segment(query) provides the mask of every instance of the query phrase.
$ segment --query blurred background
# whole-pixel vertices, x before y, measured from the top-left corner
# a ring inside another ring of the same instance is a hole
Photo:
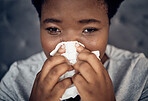
[[[0,0],[0,80],[8,70],[11,64],[15,61],[25,59],[32,55],[41,51],[42,51],[41,45],[40,42],[40,37],[39,22],[37,13],[35,9],[31,3],[31,0]],[[114,17],[111,22],[109,38],[109,44],[111,44],[119,48],[125,49],[133,52],[144,53],[148,58],[148,0],[125,0],[120,7],[117,13]]]

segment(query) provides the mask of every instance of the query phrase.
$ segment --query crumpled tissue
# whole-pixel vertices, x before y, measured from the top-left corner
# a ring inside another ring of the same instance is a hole
[[[77,62],[77,58],[78,52],[76,50],[75,44],[77,43],[84,47],[85,47],[83,44],[77,41],[68,41],[66,42],[62,42],[58,44],[57,44],[56,48],[49,54],[52,56],[57,52],[60,47],[60,46],[64,44],[65,46],[66,52],[62,54],[60,55],[62,55],[68,59],[72,65],[76,63]],[[71,98],[71,97],[74,98],[78,95],[79,95],[79,94],[76,87],[74,85],[73,83],[69,88],[68,87],[60,100],[63,100]],[[75,70],[73,70],[68,72],[67,72],[60,77],[59,81],[60,81],[66,78],[71,77],[75,74]],[[94,53],[97,57],[99,60],[100,52],[98,51],[92,51],[92,53]]]

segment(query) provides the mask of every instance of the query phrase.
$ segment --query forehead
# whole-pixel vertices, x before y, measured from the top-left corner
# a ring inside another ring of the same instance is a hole
[[[44,14],[50,16],[54,16],[52,17],[57,16],[55,17],[61,16],[59,17],[64,16],[86,16],[84,17],[89,16],[97,16],[101,14],[99,13],[105,13],[104,7],[105,9],[104,1],[102,0],[98,1],[100,0],[45,0],[44,4],[42,6],[42,15]]]

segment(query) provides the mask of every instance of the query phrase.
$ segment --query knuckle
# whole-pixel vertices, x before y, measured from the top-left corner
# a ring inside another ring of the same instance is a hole
[[[87,59],[93,59],[97,56],[95,54],[91,53],[88,55],[90,57]]]
[[[69,68],[68,64],[64,63],[61,69],[63,69],[63,71],[67,71]]]
[[[83,71],[83,66],[80,66],[79,69],[80,72]]]
[[[75,82],[77,74],[76,74],[72,77],[72,81]]]
[[[52,94],[54,93],[50,93],[48,97],[47,95],[47,99],[51,99],[55,96],[56,96],[57,93]]]
[[[81,56],[82,58],[84,53],[79,53],[77,56],[78,59],[81,59]]]
[[[77,57],[80,58],[86,55],[85,54],[84,52],[80,53],[79,53]]]
[[[43,83],[39,83],[38,88],[40,92],[45,92],[44,85]]]
[[[59,76],[63,73],[69,69],[69,68],[68,64],[64,63],[60,65],[52,72],[54,72],[54,76],[55,74]]]
[[[80,80],[80,75],[78,73],[77,76],[76,74],[74,78],[75,82],[77,82],[79,84],[83,83],[82,82],[81,78]]]
[[[49,58],[43,63],[45,64],[49,64],[53,61],[53,57]]]
[[[65,60],[64,56],[58,55],[60,56],[55,56],[48,58],[45,62],[49,63],[53,62],[58,59],[64,61]]]
[[[90,85],[90,87],[87,87],[86,90],[87,94],[92,96],[95,95],[96,95],[95,92],[97,90],[94,89],[93,91],[92,88],[97,88],[93,85]]]
[[[85,66],[85,62],[83,60],[81,63],[80,61],[79,67],[81,67]]]
[[[78,69],[79,71],[83,71],[84,66],[84,62],[83,62],[79,64],[79,68]]]
[[[60,82],[59,84],[59,88],[63,89],[67,87],[66,86],[65,82]]]
[[[93,95],[93,91],[89,89],[87,91],[89,95]]]
[[[57,70],[59,69],[55,68],[51,71],[51,75],[57,75],[59,71]]]
[[[82,70],[86,73],[90,73],[90,68],[86,67]]]
[[[45,96],[45,100],[50,100],[50,99],[53,99],[55,95],[54,95],[51,93],[51,94]],[[56,94],[56,93],[55,94]]]
[[[68,85],[72,84],[72,83],[71,79],[67,79],[66,84]]]
[[[54,77],[49,76],[45,78],[44,81],[45,83],[49,85],[53,78]]]
[[[61,61],[64,62],[66,61],[66,58],[64,56],[60,56]]]
[[[80,63],[79,69],[80,71],[85,70],[87,73],[88,69],[88,65],[89,67],[88,63],[84,62],[81,62],[83,63]]]
[[[51,77],[55,76],[59,76],[69,69],[69,66],[65,63],[62,64],[57,66],[52,69],[50,73],[51,75]],[[52,79],[53,78],[51,78],[51,79]]]

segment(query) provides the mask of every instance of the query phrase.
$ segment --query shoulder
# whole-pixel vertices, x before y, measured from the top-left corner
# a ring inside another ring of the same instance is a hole
[[[110,60],[110,64],[108,70],[111,75],[112,80],[115,87],[115,91],[117,94],[117,98],[121,100],[121,96],[125,93],[126,97],[122,98],[124,99],[126,98],[129,100],[128,98],[133,99],[139,99],[141,95],[141,98],[144,98],[146,94],[147,96],[148,94],[147,90],[148,85],[147,81],[148,77],[148,60],[144,54],[142,53],[133,53],[129,51],[117,48],[113,46],[109,45],[108,45],[106,50],[106,54],[109,56]],[[132,96],[130,95],[133,94]]]
[[[109,55],[110,58],[118,60],[122,60],[126,59],[124,60],[128,59],[141,58],[139,57],[143,58],[146,58],[147,59],[143,53],[132,52],[124,49],[121,49],[111,45],[107,45],[106,51],[107,55]]]
[[[39,64],[45,61],[46,57],[44,53],[45,52],[41,52],[36,54],[35,54],[24,60],[17,61],[17,65],[30,65]],[[12,66],[13,66],[13,65],[12,64]]]
[[[12,100],[17,99],[23,100],[28,98],[31,88],[32,90],[33,83],[37,73],[40,71],[44,62],[44,61],[46,58],[43,52],[36,54],[32,56],[25,60],[17,61],[15,62],[11,65],[9,70],[3,78],[0,83],[0,95],[1,97],[0,96],[0,100],[2,96],[3,97],[2,99]],[[26,90],[23,90],[24,89]],[[9,98],[11,99],[8,99]]]
[[[108,45],[106,50],[106,54],[109,56],[110,60],[111,61],[117,65],[121,66],[122,67],[126,68],[126,70],[130,70],[132,72],[138,72],[145,73],[147,76],[148,72],[148,58],[142,53],[133,53],[127,50],[117,48],[113,46],[109,45]],[[120,66],[119,68],[121,69]]]
[[[39,52],[41,53],[38,53],[34,55],[33,55],[28,58],[27,59],[14,62],[10,67],[10,68],[7,74],[6,75],[10,74],[11,72],[13,74],[14,72],[14,76],[21,74],[21,75],[25,74],[26,76],[30,74],[28,73],[32,73],[38,71],[36,70],[40,70],[43,63],[45,59],[45,56],[43,52]]]
[[[22,76],[25,75],[25,77],[31,75],[29,74],[35,73],[41,69],[41,67],[46,59],[46,58],[43,52],[39,52],[41,53],[38,53],[34,55],[33,55],[28,58],[24,60],[17,61],[15,62],[11,65],[9,70],[4,77],[4,78],[10,75],[12,76],[10,77],[17,77],[18,75]]]
[[[121,49],[118,48],[111,45],[107,45],[106,53],[109,57],[110,59],[116,61],[121,61],[119,62],[124,61],[130,61],[132,65],[133,64],[137,64],[135,65],[142,64],[142,66],[147,67],[148,67],[148,58],[142,53],[138,53],[134,52],[134,53],[127,50]]]

